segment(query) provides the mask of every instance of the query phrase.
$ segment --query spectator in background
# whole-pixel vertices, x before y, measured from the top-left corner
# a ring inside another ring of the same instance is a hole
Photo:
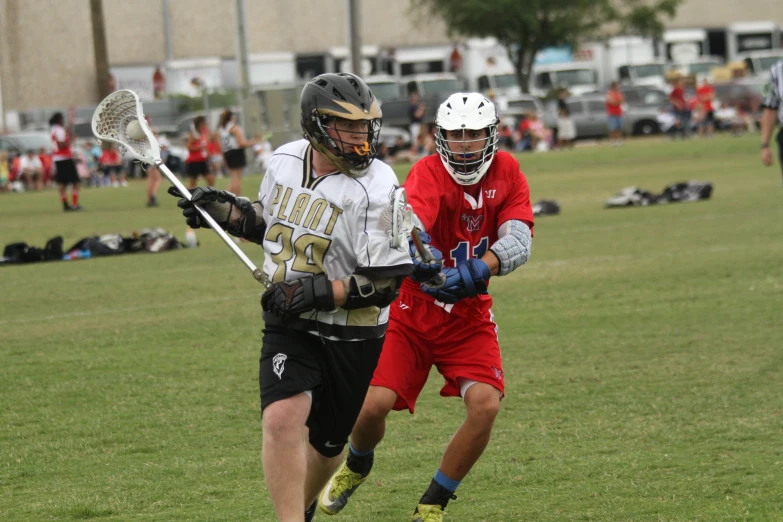
[[[422,121],[423,121],[426,109],[425,105],[421,103],[419,95],[417,92],[411,92],[409,96],[409,105],[408,112],[410,124],[409,129],[412,141],[416,142],[421,132]]]
[[[48,187],[51,183],[53,164],[52,159],[44,147],[41,147],[38,153],[38,156],[41,161],[43,168],[43,175],[42,180],[43,186]]]
[[[690,107],[685,98],[684,82],[684,78],[678,77],[672,90],[669,95],[669,100],[672,106],[674,116],[676,120],[672,128],[672,138],[676,137],[677,132],[681,133],[683,140],[690,135],[691,115]]]
[[[56,180],[59,186],[59,193],[64,211],[79,211],[83,209],[79,204],[79,197],[80,179],[72,155],[70,133],[64,126],[64,118],[62,112],[56,112],[50,120],[51,134],[53,145],[52,158],[54,162],[56,171]],[[72,203],[69,205],[66,191],[69,184],[72,188]]]
[[[577,135],[575,123],[570,117],[570,110],[567,103],[568,93],[568,89],[563,87],[559,89],[557,105],[558,110],[557,129],[558,136],[557,137],[558,145],[561,149],[567,147],[572,148]]]
[[[38,190],[42,188],[43,172],[43,165],[34,150],[28,150],[27,153],[20,158],[20,178],[25,187],[25,190]]]
[[[545,151],[549,150],[552,137],[552,133],[545,125],[536,112],[530,112],[527,117],[527,124],[529,135],[532,141],[532,151]]]
[[[8,192],[9,188],[10,178],[10,173],[9,160],[7,151],[0,150],[0,193],[4,192]]]
[[[102,143],[102,152],[99,161],[99,166],[102,173],[104,186],[110,185],[116,188],[120,186],[127,187],[126,175],[122,167],[122,160],[116,147],[113,143],[106,141]]]
[[[209,133],[205,117],[203,116],[197,116],[193,122],[186,143],[186,147],[188,150],[188,156],[186,160],[186,173],[188,177],[188,189],[191,190],[195,188],[198,179],[201,175],[205,178],[208,186],[214,186],[215,179],[214,175],[210,172],[208,165],[208,158],[207,143],[209,139]]]
[[[462,56],[457,46],[455,45],[451,53],[449,60],[449,71],[459,76],[460,76],[462,69],[463,61]]]
[[[514,147],[513,131],[509,125],[504,123],[499,126],[498,134],[499,138],[498,142],[500,147],[507,151],[513,151]]]
[[[149,166],[147,169],[147,185],[146,190],[147,202],[146,204],[148,208],[158,207],[157,192],[161,183],[161,175],[156,166]],[[160,135],[158,129],[153,128],[153,135],[162,147],[166,147],[167,152],[171,145],[165,137]],[[152,124],[148,116],[145,116],[148,126]],[[174,170],[176,173],[178,170]]]
[[[218,178],[223,178],[224,174],[224,168],[225,164],[223,154],[223,149],[221,146],[219,132],[217,131],[209,135],[207,143],[208,163],[209,168],[214,177]]]
[[[624,134],[623,109],[624,97],[618,86],[618,84],[615,80],[611,85],[606,97],[606,109],[608,117],[608,121],[609,139],[612,140],[613,146],[622,146]]]
[[[262,171],[266,169],[274,152],[270,140],[273,134],[271,132],[267,132],[263,137],[259,134],[256,134],[253,149],[255,156],[254,160],[256,167]]]
[[[237,123],[235,113],[228,109],[221,114],[218,131],[226,165],[229,171],[230,178],[227,190],[233,193],[237,196],[241,196],[241,188],[242,179],[246,170],[247,162],[245,149],[256,145],[259,141],[247,141],[241,128]]]
[[[562,149],[569,148],[573,148],[576,137],[576,127],[573,120],[570,118],[569,113],[566,106],[566,108],[559,108],[559,112],[557,121],[558,147]]]
[[[697,89],[696,94],[702,109],[704,116],[700,123],[698,131],[700,136],[712,137],[714,133],[714,124],[715,122],[713,102],[715,98],[715,93],[714,88],[709,84],[709,79],[705,77],[700,85]]]
[[[84,155],[85,166],[87,174],[87,181],[89,186],[94,187],[101,187],[101,174],[99,170],[100,149],[97,150],[97,155],[92,143],[84,142],[82,151]]]

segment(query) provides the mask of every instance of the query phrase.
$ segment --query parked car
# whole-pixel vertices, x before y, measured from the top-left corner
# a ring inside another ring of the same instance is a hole
[[[51,152],[53,143],[49,132],[22,132],[18,133],[0,134],[0,150],[8,152],[10,158],[23,154],[28,150],[35,150],[36,152],[43,148],[48,152]]]
[[[608,117],[606,111],[605,95],[601,94],[591,94],[568,98],[566,103],[577,130],[577,138],[602,138],[608,136]],[[625,132],[629,135],[653,135],[661,132],[657,118],[661,108],[654,106],[640,106],[627,105],[624,115]],[[551,128],[556,128],[557,112],[557,103],[552,103],[548,107],[544,117],[545,124]]]

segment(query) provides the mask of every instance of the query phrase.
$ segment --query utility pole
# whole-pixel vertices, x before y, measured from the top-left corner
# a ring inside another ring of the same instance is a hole
[[[361,53],[361,43],[358,20],[359,14],[358,0],[346,0],[346,24],[348,44],[350,55],[351,72],[358,76],[362,76],[361,62],[362,58]]]
[[[165,56],[167,62],[173,60],[173,51],[171,35],[170,6],[169,0],[163,0],[162,2],[165,43]]]
[[[261,107],[259,98],[251,92],[246,29],[245,0],[235,0],[237,46],[237,62],[240,84],[238,92],[242,113],[241,123],[244,128],[246,136],[251,139],[262,132]],[[247,155],[253,151],[246,151]]]
[[[96,73],[97,87],[97,93],[100,101],[110,94],[109,78],[110,74],[109,69],[109,63],[106,39],[102,0],[90,0],[90,4]]]

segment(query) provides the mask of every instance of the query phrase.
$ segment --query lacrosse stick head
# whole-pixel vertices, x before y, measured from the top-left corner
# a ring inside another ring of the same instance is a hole
[[[390,245],[394,248],[402,250],[407,250],[408,246],[408,238],[414,225],[412,208],[407,202],[407,196],[404,188],[400,187],[395,189],[391,195],[390,202],[382,211],[379,220],[379,224],[382,229],[387,231],[390,239]]]
[[[92,132],[99,140],[117,143],[120,147],[125,149],[138,160],[144,163],[153,164],[160,162],[160,152],[159,145],[145,119],[141,102],[135,92],[128,90],[119,90],[112,93],[103,100],[96,109],[92,121]],[[137,130],[141,129],[143,136],[135,131],[133,137],[128,135],[128,125],[134,122],[138,122]]]

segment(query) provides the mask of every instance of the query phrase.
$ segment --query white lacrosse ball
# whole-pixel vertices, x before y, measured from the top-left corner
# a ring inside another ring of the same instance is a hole
[[[142,140],[146,139],[146,135],[143,130],[142,126],[138,120],[132,120],[127,126],[126,131],[127,135],[130,139],[137,140]]]

